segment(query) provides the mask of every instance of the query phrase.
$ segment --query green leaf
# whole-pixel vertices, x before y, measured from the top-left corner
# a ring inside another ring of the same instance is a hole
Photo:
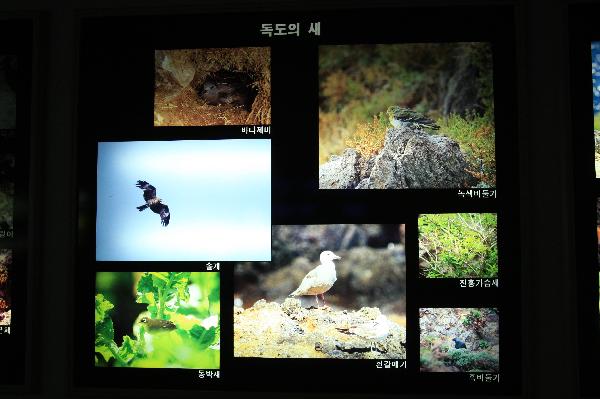
[[[95,323],[96,325],[107,317],[107,312],[115,307],[113,304],[107,300],[105,300],[103,294],[97,294],[95,298]]]
[[[136,302],[141,303],[154,303],[154,290],[155,292],[152,276],[146,272],[140,279],[137,286],[137,295]]]
[[[112,319],[109,316],[102,321],[96,324],[95,328],[96,336],[96,341],[100,340],[105,342],[109,342],[114,340],[114,331]]]
[[[198,346],[203,349],[208,347],[214,343],[215,343],[216,334],[217,330],[214,326],[209,329],[206,329],[201,326],[197,325],[190,330],[190,335],[195,341]]]
[[[139,348],[138,342],[127,335],[123,336],[123,345],[119,348],[118,352],[122,359],[128,364],[135,356],[139,354],[141,348]]]
[[[95,353],[97,353],[101,355],[103,359],[107,362],[114,357],[107,344],[101,344],[99,345],[95,345]]]

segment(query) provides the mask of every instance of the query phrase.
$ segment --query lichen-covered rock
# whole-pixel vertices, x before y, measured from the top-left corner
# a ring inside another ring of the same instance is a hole
[[[323,189],[390,189],[425,188],[458,188],[474,186],[478,184],[477,179],[467,171],[468,164],[457,142],[445,136],[433,135],[406,127],[388,129],[383,147],[378,154],[368,159],[363,159],[353,150],[347,148],[342,156],[333,157],[330,161],[320,166],[319,181],[319,187]]]
[[[408,128],[394,128],[388,130],[383,148],[376,157],[370,176],[369,188],[382,189],[427,188],[457,188],[475,185],[477,181],[466,171],[468,164],[457,142],[444,136],[432,135],[416,130],[412,130]]]
[[[319,188],[324,189],[353,189],[358,183],[360,175],[360,155],[353,149],[346,149],[341,156],[332,156],[330,161],[319,167]]]
[[[304,309],[296,298],[287,298],[282,305],[260,299],[254,306],[244,310],[236,308],[234,312],[234,357],[290,358],[378,359],[405,359],[406,329],[383,316],[378,308],[363,308],[358,311],[333,311],[330,307]],[[356,326],[372,326],[374,322],[383,323],[385,334],[376,338],[366,338],[358,333]]]

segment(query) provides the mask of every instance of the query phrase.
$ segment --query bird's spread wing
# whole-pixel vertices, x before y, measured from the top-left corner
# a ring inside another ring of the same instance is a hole
[[[143,196],[146,201],[150,200],[151,199],[156,198],[156,188],[152,185],[145,181],[138,180],[136,187],[140,188],[140,189],[144,190]]]
[[[166,226],[169,224],[170,220],[170,212],[168,206],[164,205],[160,211],[161,224],[164,226]]]

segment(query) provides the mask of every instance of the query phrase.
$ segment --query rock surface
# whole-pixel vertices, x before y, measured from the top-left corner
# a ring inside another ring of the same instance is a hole
[[[341,156],[332,156],[329,162],[323,165],[319,169],[319,182],[320,188],[348,189],[355,188],[359,181],[360,172],[359,165],[360,155],[353,149],[347,148]]]
[[[260,300],[248,309],[234,308],[234,357],[290,358],[324,358],[347,359],[405,359],[406,329],[386,318],[389,329],[387,336],[378,340],[371,340],[348,332],[349,327],[371,322],[382,314],[378,308],[362,308],[357,311],[334,311],[330,307],[304,309],[296,298],[289,298],[282,304]]]
[[[421,131],[405,127],[388,129],[383,147],[378,154],[368,159],[364,159],[354,150],[348,149],[340,156],[335,156],[328,162],[319,167],[319,189],[395,189],[418,188],[457,188],[475,186],[479,181],[466,171],[468,164],[457,142],[444,136],[431,135]]]

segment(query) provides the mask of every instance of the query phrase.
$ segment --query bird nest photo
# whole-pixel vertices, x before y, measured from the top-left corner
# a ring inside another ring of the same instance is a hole
[[[351,45],[328,45],[319,47],[319,188],[324,189],[429,189],[475,187],[496,187],[495,133],[492,52],[490,43],[460,42],[456,43],[430,43]]]
[[[96,261],[192,261],[216,259],[222,261],[238,261],[242,260],[269,261],[271,253],[271,140],[236,139],[232,140],[191,140],[169,141],[104,142],[98,143],[96,238]]]
[[[291,358],[368,359],[406,359],[406,267],[403,224],[385,225],[276,225],[272,228],[272,262],[241,262],[234,265],[234,357]]]
[[[16,100],[17,96],[16,92],[18,76],[17,63],[17,57],[13,55],[0,54],[0,129],[16,129],[17,102]]]
[[[271,62],[270,47],[244,47],[242,48],[223,48],[160,50],[155,50],[155,81],[154,126],[203,126],[226,125],[269,125],[271,121],[271,75],[270,66]]]
[[[100,367],[175,368],[196,369],[218,369],[220,365],[220,274],[213,272],[98,272],[96,276],[95,321],[95,366]]]
[[[453,213],[451,214],[426,214],[420,215],[418,220],[419,238],[419,268],[421,277],[430,278],[498,278],[497,214],[493,213]]]
[[[419,310],[420,336],[420,370],[427,372],[486,372],[495,373],[499,372],[499,316],[497,308],[423,308]]]
[[[10,282],[10,277],[12,262],[12,250],[8,249],[0,249],[0,326],[11,326],[11,305]]]

